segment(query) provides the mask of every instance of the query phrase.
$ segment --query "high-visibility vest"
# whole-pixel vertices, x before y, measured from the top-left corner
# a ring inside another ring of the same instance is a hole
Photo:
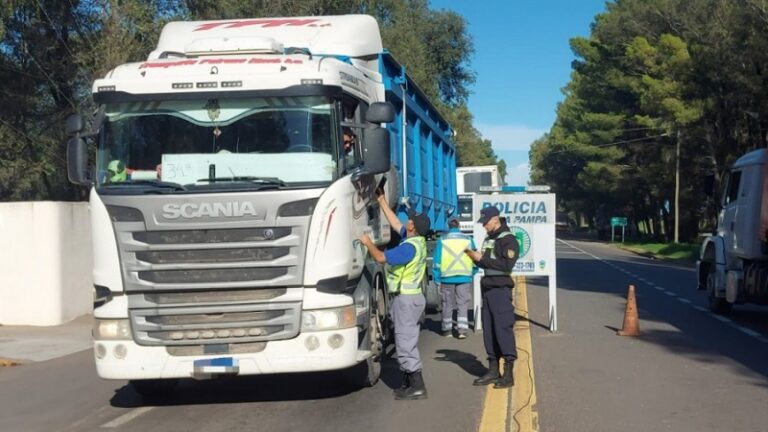
[[[404,242],[412,245],[415,249],[414,257],[406,265],[387,266],[387,280],[389,292],[395,292],[406,295],[421,294],[421,284],[426,272],[427,250],[425,237],[420,236],[416,236],[407,238]]]
[[[471,276],[473,268],[473,263],[471,259],[464,251],[470,246],[471,241],[469,237],[461,233],[455,232],[451,232],[441,239],[441,251],[439,268],[440,272],[440,277]]]
[[[503,231],[494,239],[487,237],[485,239],[482,246],[482,252],[484,255],[487,250],[490,250],[490,256],[493,260],[496,258],[495,251],[495,241],[508,236],[514,236],[510,231]],[[508,272],[492,269],[484,269],[484,276],[511,276],[512,273],[511,270]]]

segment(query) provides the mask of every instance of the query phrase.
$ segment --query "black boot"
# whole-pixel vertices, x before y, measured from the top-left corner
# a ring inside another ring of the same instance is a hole
[[[483,386],[494,383],[500,377],[499,372],[499,361],[495,359],[489,361],[489,368],[488,372],[484,375],[474,380],[473,385],[478,386]]]
[[[427,390],[426,390],[421,371],[417,371],[410,374],[410,385],[402,392],[396,392],[395,399],[400,400],[412,400],[427,399]]]
[[[411,374],[405,371],[403,371],[402,380],[401,386],[393,391],[396,397],[397,396],[401,394],[407,390],[410,385],[410,380]]]
[[[514,361],[505,361],[503,370],[503,374],[497,379],[493,387],[497,389],[509,388],[514,385],[513,370]]]

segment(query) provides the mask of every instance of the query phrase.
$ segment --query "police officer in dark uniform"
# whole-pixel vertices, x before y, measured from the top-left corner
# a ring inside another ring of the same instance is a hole
[[[493,383],[495,388],[508,388],[514,386],[513,363],[517,357],[514,331],[515,315],[512,300],[512,290],[514,283],[511,277],[513,267],[519,255],[519,245],[516,238],[499,216],[499,211],[495,206],[483,208],[479,221],[488,232],[480,252],[469,249],[465,251],[480,269],[484,269],[484,275],[481,280],[482,302],[482,319],[484,343],[489,362],[489,369],[487,373],[474,381],[474,385],[481,386]],[[499,373],[499,359],[504,358],[504,373]]]

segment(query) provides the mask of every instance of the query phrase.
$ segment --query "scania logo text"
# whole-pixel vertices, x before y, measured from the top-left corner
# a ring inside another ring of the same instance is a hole
[[[177,204],[171,203],[163,205],[163,217],[166,219],[180,219],[178,218],[188,219],[206,217],[228,217],[259,216],[252,203],[246,202],[197,203],[189,203]]]

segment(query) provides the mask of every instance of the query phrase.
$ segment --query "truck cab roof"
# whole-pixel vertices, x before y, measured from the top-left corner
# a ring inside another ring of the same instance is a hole
[[[149,60],[162,58],[170,53],[233,52],[262,52],[271,50],[281,46],[285,49],[293,47],[306,49],[315,55],[344,55],[350,57],[359,58],[378,55],[383,49],[378,24],[373,17],[366,15],[343,15],[339,16],[287,17],[204,21],[170,22],[163,29],[156,49],[149,54]]]
[[[748,153],[744,155],[737,159],[733,166],[733,169],[737,169],[742,168],[746,166],[753,165],[762,165],[766,163],[766,157],[768,153],[765,149],[759,149]]]

